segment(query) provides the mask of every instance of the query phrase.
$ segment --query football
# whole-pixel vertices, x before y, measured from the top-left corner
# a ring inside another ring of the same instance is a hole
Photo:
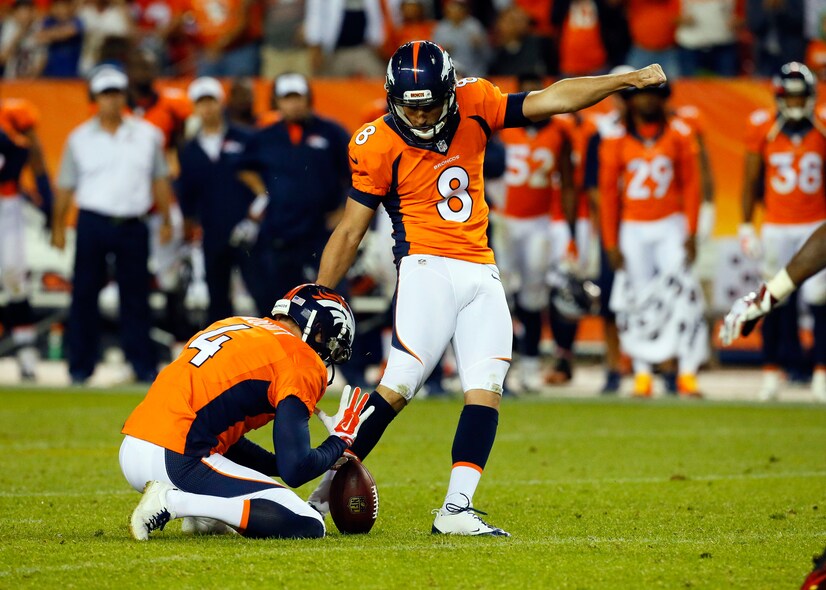
[[[333,521],[340,532],[346,534],[363,534],[369,532],[373,526],[378,516],[379,502],[377,488],[373,477],[360,461],[351,458],[336,471],[331,484],[330,495],[330,511]]]

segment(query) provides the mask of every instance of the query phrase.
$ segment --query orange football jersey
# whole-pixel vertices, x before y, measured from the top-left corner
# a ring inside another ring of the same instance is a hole
[[[157,100],[151,105],[144,109],[135,106],[131,112],[155,126],[162,131],[164,138],[164,147],[169,148],[175,134],[183,132],[186,119],[193,113],[193,107],[185,93],[177,89],[167,88],[160,91],[157,96]]]
[[[484,199],[483,164],[485,149],[491,133],[504,127],[510,97],[485,79],[467,78],[457,82],[456,95],[460,120],[450,141],[440,140],[433,150],[409,144],[398,132],[390,114],[361,127],[352,138],[349,148],[352,171],[352,188],[349,197],[373,209],[383,203],[393,222],[394,252],[397,261],[408,254],[430,254],[479,263],[494,263],[494,255],[487,241],[488,207]]]
[[[617,247],[620,220],[637,221],[651,221],[661,219],[678,212],[685,212],[690,234],[696,233],[700,200],[698,147],[691,129],[679,119],[673,117],[658,135],[646,140],[620,129],[614,137],[604,137],[599,150],[599,183],[602,234],[606,249]]]
[[[201,456],[224,452],[249,431],[265,425],[273,420],[275,411],[280,401],[291,395],[300,398],[311,414],[326,390],[327,371],[318,354],[299,338],[289,332],[280,324],[267,318],[233,317],[216,322],[193,337],[176,360],[162,370],[144,399],[126,420],[122,433],[150,442],[181,454]]]
[[[31,130],[37,125],[39,118],[39,114],[35,106],[27,100],[12,98],[4,98],[0,103],[0,128],[12,141],[21,146],[28,147],[30,142],[25,134]]]
[[[776,116],[763,109],[751,113],[746,142],[746,151],[759,154],[764,165],[763,198],[765,211],[764,222],[783,224],[798,224],[826,220],[826,193],[823,182],[824,166],[826,159],[826,137],[814,127],[807,127],[801,134],[791,134],[784,130],[775,130]]]
[[[526,218],[542,216],[547,214],[553,201],[560,202],[560,174],[559,163],[564,143],[569,140],[566,127],[553,119],[545,125],[506,129],[499,134],[506,148],[505,199],[501,213],[507,217]]]
[[[594,0],[571,0],[568,15],[562,26],[559,38],[560,71],[568,75],[586,75],[595,73],[605,67],[607,55],[602,39],[600,28],[599,14]]]

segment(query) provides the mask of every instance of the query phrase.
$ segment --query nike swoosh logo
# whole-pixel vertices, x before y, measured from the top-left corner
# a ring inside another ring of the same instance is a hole
[[[350,156],[350,160],[355,164],[358,165],[358,160]]]
[[[492,274],[491,273],[492,278],[493,278],[498,281],[501,282],[501,280],[498,275]]]

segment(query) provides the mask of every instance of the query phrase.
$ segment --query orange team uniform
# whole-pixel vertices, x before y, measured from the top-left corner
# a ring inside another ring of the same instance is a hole
[[[202,46],[209,46],[220,39],[237,25],[244,0],[182,0],[183,7],[191,14],[196,26],[198,39]],[[230,50],[246,44],[251,41],[259,39],[262,35],[263,9],[261,1],[253,0],[249,9],[246,29],[224,50]]]
[[[603,43],[600,28],[599,15],[594,0],[574,0],[570,3],[570,7],[567,17],[563,23],[560,35],[560,71],[568,75],[583,75],[592,74],[606,67],[607,53]]]
[[[318,354],[299,338],[286,330],[281,324],[267,318],[233,317],[216,322],[194,336],[177,359],[163,369],[142,402],[126,420],[122,433],[155,444],[184,455],[205,457],[215,453],[224,453],[248,431],[262,427],[272,421],[278,404],[290,395],[303,401],[311,415],[326,389],[327,371]]]
[[[700,197],[697,142],[691,130],[681,119],[672,118],[659,134],[646,141],[624,130],[611,137],[604,138],[599,150],[600,173],[599,178],[602,236],[607,250],[617,247],[620,219],[628,221],[655,221],[680,212],[685,212],[689,234],[696,234]]]
[[[13,157],[9,154],[4,162],[0,163],[0,198],[17,196],[20,192],[19,185],[20,175],[28,157],[28,150],[31,143],[27,134],[36,127],[39,119],[39,114],[34,105],[23,99],[8,98],[0,101],[0,130],[19,148]]]
[[[567,127],[571,145],[571,156],[573,171],[573,181],[577,197],[577,208],[576,215],[577,219],[590,219],[590,214],[589,196],[585,188],[585,181],[586,169],[585,162],[588,145],[590,140],[597,132],[597,127],[592,119],[584,117],[580,113],[559,115],[554,118]],[[564,220],[564,214],[560,200],[558,206],[552,203],[551,214],[552,221],[559,221]]]
[[[485,148],[491,133],[504,127],[509,97],[488,81],[475,78],[467,78],[457,82],[456,97],[460,119],[451,139],[444,146],[444,153],[411,145],[396,130],[392,117],[388,115],[363,126],[354,135],[349,146],[352,171],[352,189],[349,197],[372,209],[383,203],[393,222],[394,252],[397,261],[409,254],[428,254],[478,263],[493,264],[494,256],[486,237],[489,209],[484,199],[483,164]],[[520,112],[518,126],[525,121]]]
[[[151,104],[144,106],[138,105],[132,106],[132,113],[142,118],[162,131],[164,138],[164,148],[170,148],[174,137],[183,132],[186,119],[193,113],[193,107],[185,93],[181,90],[170,88],[160,89],[157,95],[157,99]]]
[[[826,158],[826,138],[818,129],[811,127],[801,136],[795,137],[775,129],[776,117],[765,110],[759,110],[751,114],[746,143],[746,150],[760,155],[765,167],[764,186],[764,222],[779,224],[801,224],[815,222],[826,219],[826,198],[823,185],[824,162]]]
[[[676,22],[680,14],[680,0],[629,0],[627,6],[627,16],[631,37],[635,45],[647,50],[655,51],[667,49],[673,46],[675,41]]]
[[[513,218],[531,218],[545,216],[551,207],[555,207],[562,211],[560,200],[560,181],[559,158],[565,141],[569,141],[568,129],[554,117],[546,125],[507,129],[500,132],[500,138],[505,145],[507,168],[504,179],[506,187],[505,200],[501,212],[505,216]]]

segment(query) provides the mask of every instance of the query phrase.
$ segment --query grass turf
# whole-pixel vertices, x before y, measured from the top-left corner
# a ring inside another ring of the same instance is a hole
[[[489,520],[514,534],[511,539],[431,537],[431,510],[440,504],[447,484],[452,436],[461,406],[456,400],[425,400],[414,403],[393,425],[367,464],[378,482],[381,499],[380,518],[370,535],[347,537],[332,531],[326,539],[307,541],[251,541],[236,537],[185,538],[175,522],[143,544],[130,540],[125,523],[139,496],[124,481],[117,463],[120,425],[142,395],[137,391],[101,392],[18,390],[0,390],[0,588],[363,588],[750,588],[797,588],[826,539],[826,409],[810,406],[578,400],[505,400],[496,445],[474,503],[490,513]],[[270,446],[266,427],[251,438]],[[320,442],[324,432],[314,423],[314,441]],[[335,399],[325,400],[324,409],[334,411]],[[298,491],[305,498],[312,485]]]

